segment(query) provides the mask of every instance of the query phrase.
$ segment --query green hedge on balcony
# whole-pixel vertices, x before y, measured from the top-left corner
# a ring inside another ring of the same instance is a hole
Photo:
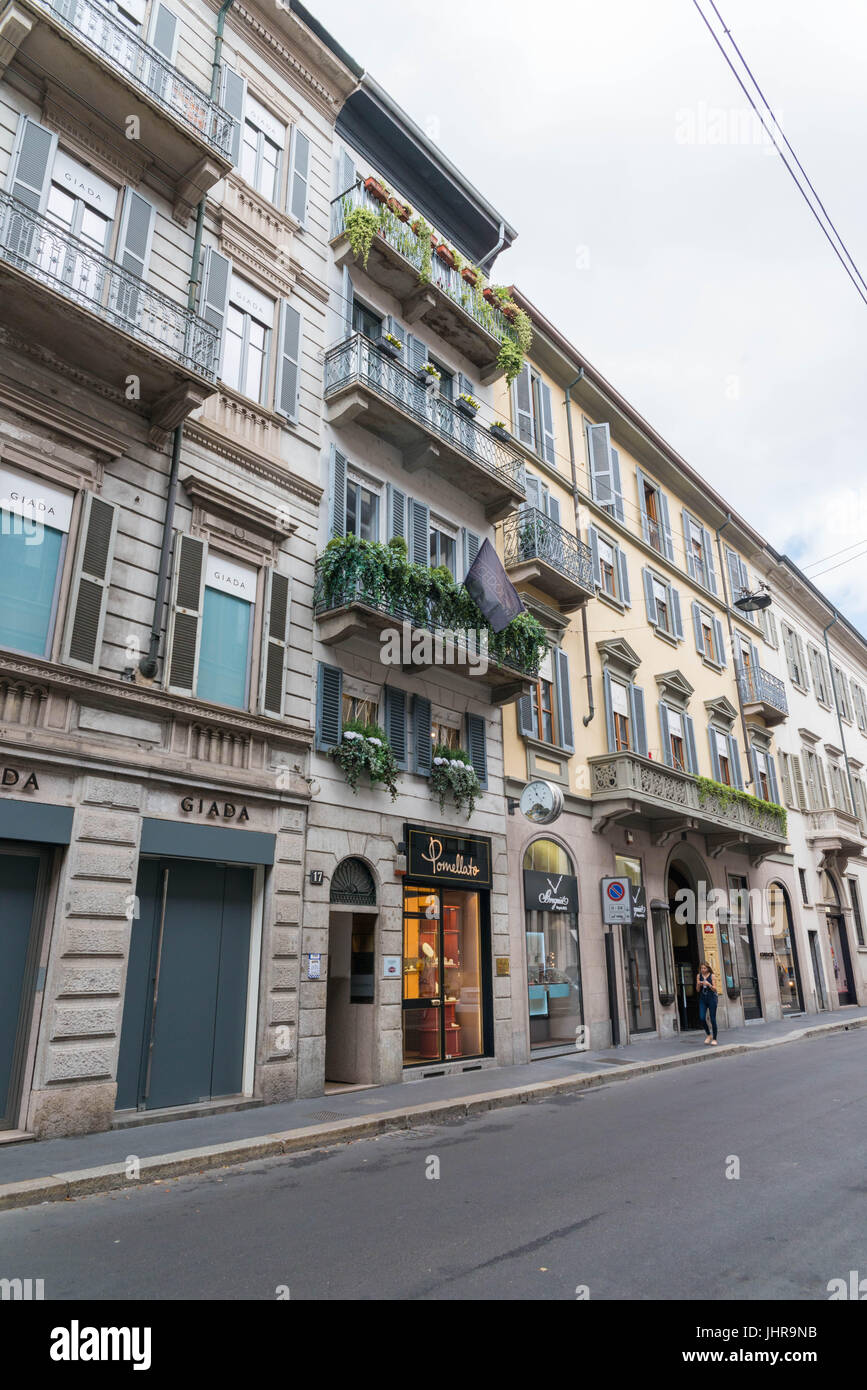
[[[769,802],[726,784],[702,777],[697,778],[700,804],[708,799],[714,799],[724,806],[733,806],[737,803],[745,805],[758,814],[768,816],[778,826],[781,836],[785,837],[787,833],[787,812],[780,804]]]
[[[486,633],[490,659],[534,676],[549,645],[545,627],[527,611],[519,615],[501,632],[495,634],[466,590],[456,582],[447,568],[409,564],[405,541],[398,537],[387,544],[371,542],[352,536],[332,539],[317,563],[316,610],[326,611],[356,600],[384,609],[420,628],[458,632],[467,631]]]

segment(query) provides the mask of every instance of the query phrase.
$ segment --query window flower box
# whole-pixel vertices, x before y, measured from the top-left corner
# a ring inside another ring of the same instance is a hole
[[[467,808],[467,821],[471,818],[478,798],[483,792],[475,771],[466,752],[461,749],[453,749],[443,745],[434,748],[431,771],[431,791],[439,797],[440,813],[444,815],[446,799],[450,794],[458,813]]]
[[[510,322],[514,322],[517,318],[518,308],[514,303],[507,301],[499,301],[499,308],[504,317]]]
[[[388,202],[389,195],[383,184],[373,177],[367,177],[364,182],[364,188],[374,199],[384,204]]]
[[[478,412],[480,403],[467,393],[461,393],[458,397],[456,403],[458,410],[470,418],[474,418]]]
[[[479,272],[473,268],[466,266],[462,268],[461,275],[464,280],[473,287],[478,286],[479,276]]]
[[[418,376],[421,381],[426,384],[435,384],[441,380],[441,374],[435,366],[431,363],[424,363],[418,370]]]
[[[490,433],[496,438],[504,442],[511,442],[511,435],[506,425],[502,422],[497,421],[490,425]]]
[[[357,794],[358,784],[363,773],[368,773],[372,788],[380,785],[389,791],[394,801],[398,794],[397,778],[398,767],[385,732],[379,725],[364,724],[357,719],[344,722],[340,744],[330,750],[330,755],[341,769],[353,794]]]
[[[387,205],[390,211],[403,223],[408,223],[411,215],[411,209],[409,205],[402,202],[394,196],[387,197]]]
[[[393,359],[399,359],[403,351],[404,345],[402,341],[393,335],[386,333],[380,338],[379,343],[380,350]]]
[[[499,298],[492,288],[489,286],[483,290],[483,296],[486,301],[493,306],[499,308],[501,303]]]
[[[431,230],[427,229],[425,224],[417,218],[411,225],[417,237],[422,237],[427,230],[429,234],[432,247],[437,247],[437,238],[435,233]]]
[[[435,248],[436,254],[441,261],[453,270],[456,266],[456,260],[455,255],[451,248],[444,243],[440,243]]]

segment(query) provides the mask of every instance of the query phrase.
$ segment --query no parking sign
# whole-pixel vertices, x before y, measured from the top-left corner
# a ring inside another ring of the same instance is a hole
[[[628,878],[605,877],[601,881],[603,923],[607,925],[628,924],[632,921],[632,910],[630,890],[631,885]]]

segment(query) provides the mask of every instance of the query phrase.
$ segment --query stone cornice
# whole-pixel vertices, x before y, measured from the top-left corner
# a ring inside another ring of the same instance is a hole
[[[275,540],[281,540],[294,533],[297,528],[297,522],[277,513],[274,509],[238,492],[237,488],[230,488],[214,480],[193,472],[186,475],[180,480],[189,497],[203,508],[237,524],[242,523],[250,529]]]
[[[348,74],[345,90],[331,90],[324,80],[325,73],[318,75],[301,61],[288,45],[289,35],[284,31],[291,25],[300,33],[309,34],[305,27],[300,28],[299,23],[286,5],[277,0],[277,24],[266,23],[264,17],[238,0],[229,12],[229,25],[237,29],[243,22],[245,37],[273,63],[276,55],[309,100],[332,120],[343,101],[356,84]],[[334,76],[338,75],[338,66],[334,62]],[[279,34],[275,31],[278,24],[284,32]],[[310,42],[316,42],[311,33]]]
[[[185,439],[191,441],[248,471],[295,494],[317,508],[323,496],[323,489],[318,485],[294,473],[280,459],[267,457],[245,447],[205,421],[188,421],[185,427]]]
[[[124,437],[97,424],[90,418],[57,400],[48,401],[31,391],[25,392],[8,382],[0,382],[0,404],[24,418],[30,424],[37,424],[52,432],[66,437],[65,444],[70,440],[78,447],[75,452],[80,455],[82,447],[93,451],[98,458],[115,459],[125,454],[128,442]],[[56,456],[56,446],[50,440],[41,440],[36,447],[39,453]],[[34,446],[28,441],[28,449]]]

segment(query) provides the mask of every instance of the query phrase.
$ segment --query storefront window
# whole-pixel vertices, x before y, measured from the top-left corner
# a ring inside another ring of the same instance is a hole
[[[789,907],[786,894],[781,886],[775,883],[770,885],[768,892],[768,905],[776,969],[783,1013],[799,1012],[801,1008],[796,965],[789,918]]]
[[[626,997],[629,1016],[631,1034],[651,1031],[656,1027],[652,997],[652,984],[645,898],[642,892],[642,868],[640,859],[634,857],[615,855],[615,876],[628,879],[633,889],[634,921],[622,927],[622,950]]]
[[[404,1064],[409,1065],[479,1056],[484,1052],[481,965],[482,958],[481,905],[480,893],[451,889],[406,887],[404,894],[404,957],[403,994]]]
[[[660,1002],[664,1005],[670,1005],[675,998],[674,966],[672,949],[669,907],[667,903],[654,902],[651,909],[657,977],[657,986]]]
[[[578,933],[578,902],[577,883],[570,858],[555,841],[537,840],[527,848],[524,859],[524,880],[528,985],[528,1005],[531,1047],[538,1048],[575,1043],[578,1029],[583,1022],[583,1006]]]
[[[732,946],[732,928],[726,915],[720,914],[718,926],[721,947],[722,967],[727,991],[732,998],[739,992],[739,985],[736,956]]]

